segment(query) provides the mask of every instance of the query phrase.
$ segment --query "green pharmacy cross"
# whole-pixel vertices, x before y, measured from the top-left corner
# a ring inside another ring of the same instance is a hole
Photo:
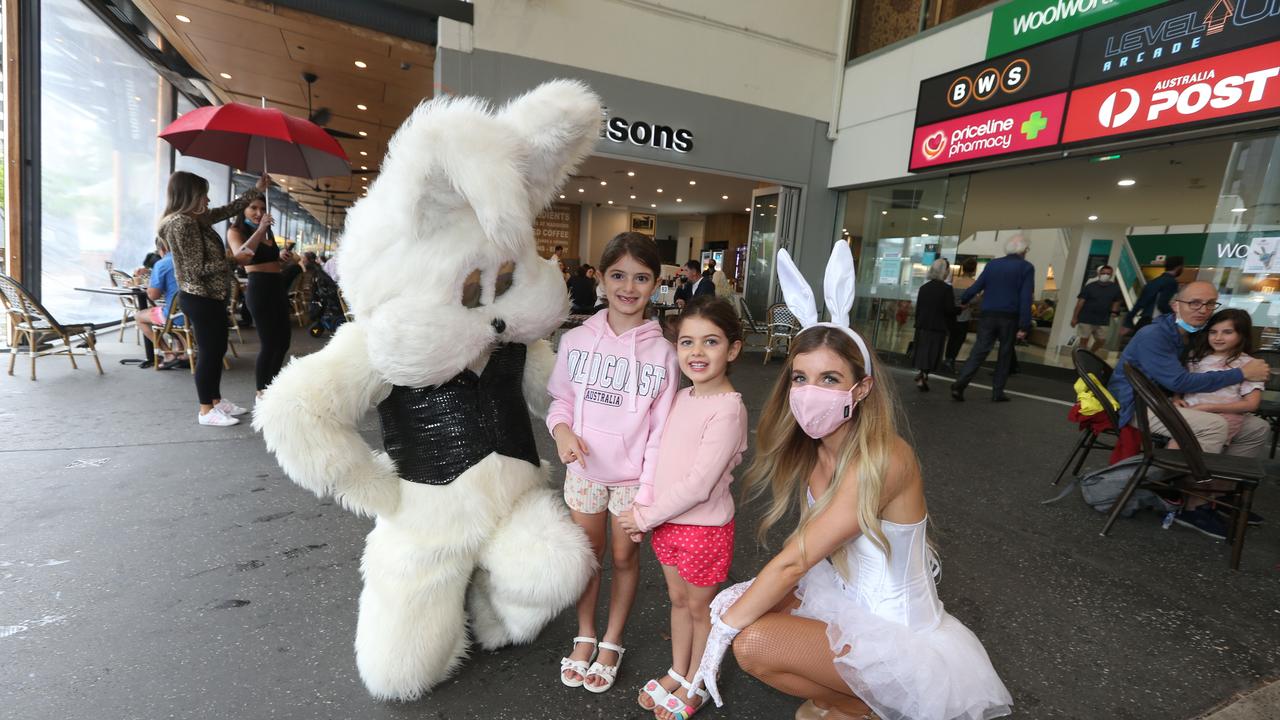
[[[1028,119],[1021,124],[1020,131],[1028,140],[1035,140],[1039,133],[1047,127],[1048,122],[1043,116],[1041,112],[1037,110],[1030,115]]]

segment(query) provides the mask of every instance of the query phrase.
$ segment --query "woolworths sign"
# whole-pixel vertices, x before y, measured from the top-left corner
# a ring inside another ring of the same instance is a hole
[[[988,58],[1001,55],[1162,3],[1168,0],[1013,0],[994,9],[987,51]]]

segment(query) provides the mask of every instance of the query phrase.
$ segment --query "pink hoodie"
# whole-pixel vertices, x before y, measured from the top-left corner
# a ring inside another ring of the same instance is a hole
[[[574,462],[573,473],[603,485],[642,485],[640,495],[650,499],[662,429],[677,390],[679,377],[677,358],[673,346],[664,338],[658,322],[650,321],[617,336],[607,322],[607,310],[601,310],[581,325],[562,336],[547,390],[552,398],[546,421],[549,431],[564,422],[586,443],[586,467]]]

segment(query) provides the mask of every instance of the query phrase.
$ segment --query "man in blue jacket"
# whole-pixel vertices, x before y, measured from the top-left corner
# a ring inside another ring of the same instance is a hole
[[[1107,388],[1119,404],[1119,421],[1122,427],[1131,423],[1135,408],[1133,389],[1122,369],[1127,362],[1168,392],[1179,394],[1209,392],[1248,380],[1263,383],[1271,371],[1265,359],[1253,359],[1240,368],[1194,374],[1183,366],[1181,355],[1190,335],[1202,330],[1219,305],[1217,291],[1212,284],[1200,281],[1190,283],[1180,290],[1172,302],[1173,313],[1164,315],[1138,331],[1123,352]],[[1178,408],[1205,452],[1235,455],[1257,457],[1262,454],[1270,429],[1267,422],[1253,415],[1246,415],[1241,429],[1234,437],[1230,436],[1226,420],[1221,415],[1188,408]],[[1188,497],[1186,505],[1176,521],[1212,537],[1225,538],[1227,526],[1201,499]],[[1150,425],[1155,434],[1168,434],[1163,425],[1151,414]]]
[[[1124,318],[1120,334],[1126,335],[1152,322],[1155,318],[1172,313],[1171,302],[1179,289],[1178,279],[1186,262],[1181,256],[1168,256],[1165,261],[1165,273],[1147,283],[1130,311]]]
[[[992,390],[992,401],[1001,402],[1010,400],[1003,391],[1014,357],[1014,340],[1025,339],[1032,325],[1031,308],[1035,279],[1034,265],[1024,259],[1029,247],[1024,237],[1019,234],[1007,241],[1005,247],[1006,255],[987,264],[976,281],[961,297],[961,305],[967,304],[980,292],[984,293],[975,345],[958,378],[951,386],[951,396],[958,401],[964,401],[964,391],[998,340],[999,348]]]

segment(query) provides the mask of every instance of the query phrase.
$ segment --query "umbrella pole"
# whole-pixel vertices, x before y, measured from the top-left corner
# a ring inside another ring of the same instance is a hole
[[[267,176],[267,140],[263,136],[262,141],[263,165],[262,174]],[[264,189],[264,214],[270,214],[269,193],[270,183],[268,187]],[[266,109],[266,103],[265,96],[260,96],[260,100],[262,109]]]

